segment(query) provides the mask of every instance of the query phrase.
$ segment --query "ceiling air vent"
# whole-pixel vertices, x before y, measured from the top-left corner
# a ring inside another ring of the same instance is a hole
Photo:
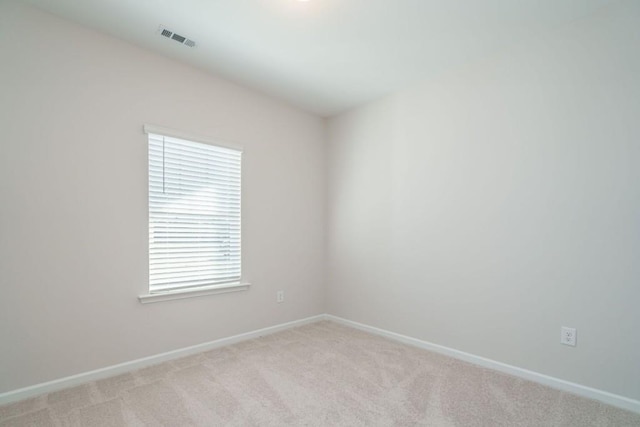
[[[191,40],[184,36],[178,34],[162,26],[159,26],[158,33],[162,36],[178,42],[188,47],[195,47],[196,45],[195,41]]]

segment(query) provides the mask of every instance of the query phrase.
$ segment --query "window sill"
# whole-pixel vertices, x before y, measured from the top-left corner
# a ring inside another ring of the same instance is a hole
[[[245,291],[249,289],[251,283],[233,283],[233,284],[210,286],[182,290],[178,290],[141,295],[138,298],[141,304],[145,304],[171,300],[182,299],[217,294],[234,292]]]

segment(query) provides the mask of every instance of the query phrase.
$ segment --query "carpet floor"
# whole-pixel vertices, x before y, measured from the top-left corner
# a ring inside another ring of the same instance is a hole
[[[437,354],[402,344],[328,321],[322,321],[64,390],[51,393],[0,407],[0,426],[353,426],[640,426],[640,415]]]

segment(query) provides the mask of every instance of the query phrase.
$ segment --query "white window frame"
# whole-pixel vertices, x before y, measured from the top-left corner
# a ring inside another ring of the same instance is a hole
[[[229,283],[193,286],[159,291],[153,290],[150,282],[148,288],[149,293],[138,296],[140,303],[148,303],[207,295],[249,290],[250,284],[242,281],[242,275],[239,281]],[[212,145],[217,147],[235,150],[242,153],[242,147],[236,144],[195,135],[151,125],[144,125],[143,130],[147,137],[147,144],[149,144],[149,135],[156,135],[184,140],[190,142]],[[149,177],[149,160],[147,157],[147,177]],[[149,196],[146,201],[149,203]]]

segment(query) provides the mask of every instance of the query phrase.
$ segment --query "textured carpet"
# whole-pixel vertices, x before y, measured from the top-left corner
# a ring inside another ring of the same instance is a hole
[[[426,351],[401,344],[330,322],[323,321],[124,374],[0,407],[0,426],[245,426],[362,426],[640,426],[639,415]]]

